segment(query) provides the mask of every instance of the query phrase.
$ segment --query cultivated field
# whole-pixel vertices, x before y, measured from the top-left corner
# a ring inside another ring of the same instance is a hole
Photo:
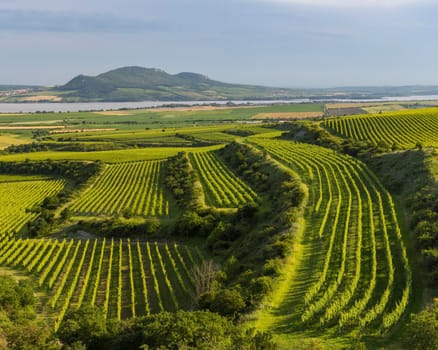
[[[26,223],[36,218],[37,214],[31,210],[35,206],[39,205],[45,198],[56,194],[63,189],[66,183],[64,180],[45,177],[22,176],[18,175],[17,176],[1,175],[0,180],[0,237],[10,236],[21,231]]]
[[[238,207],[249,202],[257,201],[257,194],[251,188],[235,175],[215,156],[214,152],[204,152],[202,153],[195,153],[191,154],[191,160],[201,180],[203,186],[207,204],[216,207],[229,208]]]
[[[169,214],[169,204],[163,193],[162,179],[161,177],[162,161],[149,161],[143,162],[120,163],[111,165],[107,165],[103,172],[89,188],[70,207],[73,212],[83,215],[97,215],[101,214],[112,215],[127,214],[137,216],[163,216]]]
[[[107,318],[122,319],[164,311],[174,311],[191,307],[194,301],[195,283],[191,270],[193,266],[201,264],[203,259],[199,252],[174,243],[162,243],[107,239],[100,240],[4,239],[0,241],[0,264],[18,268],[29,274],[47,294],[46,306],[48,314],[52,316],[55,329],[57,330],[68,309],[77,309],[85,304],[102,307]]]
[[[384,332],[398,323],[409,303],[412,287],[412,271],[408,260],[404,241],[393,200],[375,176],[364,164],[349,157],[342,156],[320,147],[266,139],[255,139],[257,143],[300,175],[310,188],[310,201],[306,215],[306,226],[303,243],[303,253],[294,276],[284,287],[279,289],[274,308],[268,313],[261,311],[259,326],[275,331],[284,326],[297,331],[311,326],[329,328],[334,327],[340,332],[356,329],[372,328]]]
[[[323,123],[324,126],[335,131],[343,136],[357,140],[369,141],[377,145],[382,142],[389,146],[394,145],[404,148],[410,148],[415,147],[418,143],[424,146],[438,146],[438,108],[430,108],[412,111],[412,110],[379,114],[355,116],[333,119],[329,119]]]
[[[438,163],[433,147],[438,147],[438,107],[300,121],[263,124],[250,118],[304,114],[313,117],[325,110],[322,104],[259,107],[137,110],[95,113],[90,112],[0,116],[0,122],[7,126],[16,123],[37,128],[24,134],[34,143],[1,151],[0,161],[5,173],[0,175],[0,266],[30,281],[38,297],[39,312],[57,331],[65,317],[82,306],[97,306],[111,322],[167,311],[192,310],[200,306],[212,308],[259,330],[271,332],[285,350],[304,341],[324,340],[335,350],[359,341],[374,349],[398,342],[412,313],[430,300],[419,282],[423,267],[416,262],[416,231],[408,225],[415,220],[428,231],[421,236],[428,244],[433,241],[434,206],[412,213],[405,209],[405,200],[424,201],[433,199],[432,185],[426,181],[421,191],[414,191],[423,178],[406,179],[390,171],[399,159],[416,159],[420,165],[424,154],[424,168],[418,169],[420,175],[432,169],[436,176]],[[297,124],[310,135],[303,144],[286,138]],[[79,133],[50,134],[42,128],[52,121],[54,126],[85,130]],[[211,265],[203,285],[194,271],[205,262]],[[347,156],[339,145],[358,147],[360,159]],[[328,134],[321,126],[325,128],[335,142],[324,148],[309,143],[323,144]],[[437,250],[431,245],[420,251],[431,259]],[[29,175],[16,174],[18,169],[29,171]],[[407,189],[416,194],[402,198]],[[371,103],[360,108],[376,108]],[[201,299],[199,289],[207,292]],[[39,222],[45,230],[36,229]]]

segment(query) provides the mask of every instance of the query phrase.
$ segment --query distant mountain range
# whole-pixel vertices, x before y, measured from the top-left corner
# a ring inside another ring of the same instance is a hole
[[[438,86],[414,86],[356,87],[325,88],[315,89],[291,89],[239,84],[231,84],[213,80],[201,74],[187,72],[171,75],[160,69],[131,66],[116,69],[94,76],[78,75],[63,86],[50,87],[0,85],[0,102],[82,102],[105,101],[119,102],[140,101],[182,101],[247,100],[262,100],[297,99],[302,98],[326,100],[341,99],[377,99],[389,96],[397,97],[427,95],[438,95]]]

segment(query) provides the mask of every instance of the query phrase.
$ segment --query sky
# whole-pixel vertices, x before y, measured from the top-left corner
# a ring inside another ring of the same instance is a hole
[[[430,0],[162,0],[37,0],[0,0],[0,84],[62,85],[78,74],[94,75],[123,66],[138,66],[162,69],[172,74],[189,71],[203,74],[220,81],[284,87],[317,87],[407,85],[438,85],[438,1]]]

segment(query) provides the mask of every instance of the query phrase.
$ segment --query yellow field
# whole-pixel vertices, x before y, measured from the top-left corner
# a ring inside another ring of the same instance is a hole
[[[320,117],[324,114],[321,110],[317,112],[284,112],[264,113],[260,113],[255,115],[250,118],[252,119],[276,119],[274,120],[283,119],[302,119]]]
[[[129,116],[133,114],[133,113],[126,111],[100,111],[98,112],[92,112],[95,114],[99,115],[116,116]]]
[[[48,95],[41,95],[37,96],[32,96],[21,98],[20,101],[27,102],[34,102],[47,101],[58,102],[62,100],[62,98],[58,96]]]
[[[29,143],[32,141],[20,138],[20,135],[12,134],[0,134],[0,150],[2,150],[6,148],[11,145],[16,145]]]

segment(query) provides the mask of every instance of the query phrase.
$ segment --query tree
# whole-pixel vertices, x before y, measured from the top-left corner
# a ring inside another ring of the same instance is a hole
[[[216,276],[219,270],[217,265],[211,260],[208,260],[199,265],[194,266],[192,269],[192,275],[195,282],[195,296],[197,300],[204,294],[210,292],[213,288]]]
[[[67,344],[73,344],[81,341],[89,348],[93,348],[100,337],[104,336],[107,332],[106,321],[103,312],[98,308],[86,305],[77,310],[71,311],[65,317],[58,331],[58,335],[61,340]]]
[[[246,304],[240,292],[236,289],[223,289],[218,292],[214,293],[213,299],[209,306],[210,311],[216,312],[224,316],[233,316],[240,312],[245,308]]]
[[[438,349],[438,302],[436,299],[434,304],[419,314],[412,315],[411,320],[407,328],[407,335],[406,339],[409,349],[414,350],[434,350]]]

